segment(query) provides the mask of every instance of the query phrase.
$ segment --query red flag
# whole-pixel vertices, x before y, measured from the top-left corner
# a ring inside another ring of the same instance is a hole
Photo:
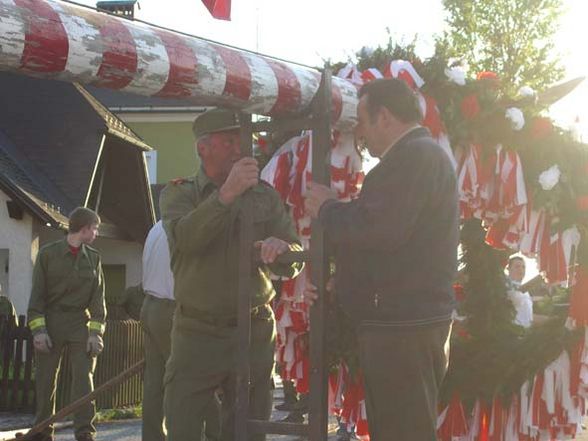
[[[202,0],[203,3],[209,11],[214,18],[222,20],[230,20],[231,10],[231,0]]]

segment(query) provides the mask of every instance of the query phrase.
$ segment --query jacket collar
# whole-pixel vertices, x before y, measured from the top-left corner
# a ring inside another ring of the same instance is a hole
[[[209,186],[212,186],[212,188],[216,188],[217,186],[207,175],[203,167],[200,167],[195,177],[197,185],[201,192],[203,192],[208,189]]]
[[[418,126],[412,129],[411,129],[403,135],[382,155],[381,160],[382,161],[388,157],[393,156],[393,152],[403,147],[411,141],[418,138],[425,137],[430,137],[430,133],[428,129],[422,126]]]
[[[62,255],[72,254],[70,248],[70,246],[67,240],[67,235],[60,243],[60,250]],[[80,246],[80,253],[86,258],[88,258],[86,245],[83,242]]]
[[[204,193],[211,186],[212,190],[218,187],[207,175],[202,166],[200,168],[195,176],[195,180],[197,184],[199,191]],[[263,186],[259,184],[250,189],[254,192],[260,193],[264,192]],[[261,178],[260,181],[261,184]]]

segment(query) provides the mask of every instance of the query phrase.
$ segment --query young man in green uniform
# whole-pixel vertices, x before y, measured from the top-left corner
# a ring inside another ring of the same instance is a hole
[[[271,379],[274,363],[275,321],[269,303],[275,294],[270,278],[270,271],[279,276],[295,277],[303,265],[274,263],[277,256],[288,250],[300,249],[293,225],[277,193],[269,185],[258,182],[259,169],[254,158],[241,156],[237,114],[222,110],[208,112],[196,119],[193,128],[202,166],[194,178],[174,181],[164,189],[160,201],[162,217],[170,247],[175,286],[174,292],[177,304],[173,325],[171,354],[166,366],[164,405],[169,441],[199,440],[206,410],[219,386],[223,392],[222,425],[222,440],[233,440],[236,356],[238,352],[237,317],[237,287],[240,212],[243,206],[253,207],[254,238],[261,251],[262,263],[254,267],[251,297],[251,378],[250,417],[267,420],[272,412]],[[265,439],[260,435],[250,439]]]
[[[103,348],[102,338],[106,314],[104,296],[104,281],[99,253],[89,246],[96,238],[100,219],[96,212],[79,206],[69,216],[69,231],[66,238],[43,246],[38,254],[33,273],[33,283],[28,312],[28,323],[32,332],[36,358],[36,400],[37,406],[35,425],[55,413],[56,380],[64,348],[68,346],[72,372],[71,401],[75,400],[93,391],[93,374],[96,358]],[[96,430],[93,422],[95,415],[94,403],[89,403],[78,410],[74,415],[75,436],[78,441],[94,441]],[[33,440],[44,441],[53,440],[53,426],[34,436]]]

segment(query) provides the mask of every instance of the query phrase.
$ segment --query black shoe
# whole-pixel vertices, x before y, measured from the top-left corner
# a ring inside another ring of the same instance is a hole
[[[341,431],[343,432],[338,432],[336,436],[336,441],[351,441],[351,434],[345,431]]]
[[[79,441],[95,441],[95,437],[91,434],[87,433],[85,434],[81,434],[76,436],[76,440]]]
[[[275,409],[279,411],[291,411],[295,410],[295,407],[297,403],[297,399],[296,401],[285,401],[284,403],[276,405]]]
[[[294,423],[303,423],[304,421],[304,417],[302,413],[296,412],[290,412],[286,417],[279,421],[281,422]]]
[[[301,395],[297,402],[293,405],[293,411],[296,411],[302,414],[304,414],[308,413],[309,409],[308,408],[308,394],[303,394],[305,395]]]

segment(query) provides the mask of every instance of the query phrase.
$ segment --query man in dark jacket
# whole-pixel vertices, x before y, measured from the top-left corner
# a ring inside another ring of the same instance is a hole
[[[315,184],[309,189],[306,202],[307,211],[320,221],[336,251],[337,267],[335,290],[340,305],[356,321],[361,363],[365,381],[367,413],[372,441],[435,441],[438,390],[447,368],[449,338],[453,305],[452,282],[456,271],[458,238],[458,203],[455,172],[447,155],[433,140],[427,130],[419,125],[421,114],[416,96],[401,80],[381,79],[365,84],[360,92],[356,133],[372,155],[380,158],[379,164],[367,174],[359,198],[349,203],[337,202],[329,188]],[[311,286],[305,297],[311,302],[316,299],[316,291]]]

